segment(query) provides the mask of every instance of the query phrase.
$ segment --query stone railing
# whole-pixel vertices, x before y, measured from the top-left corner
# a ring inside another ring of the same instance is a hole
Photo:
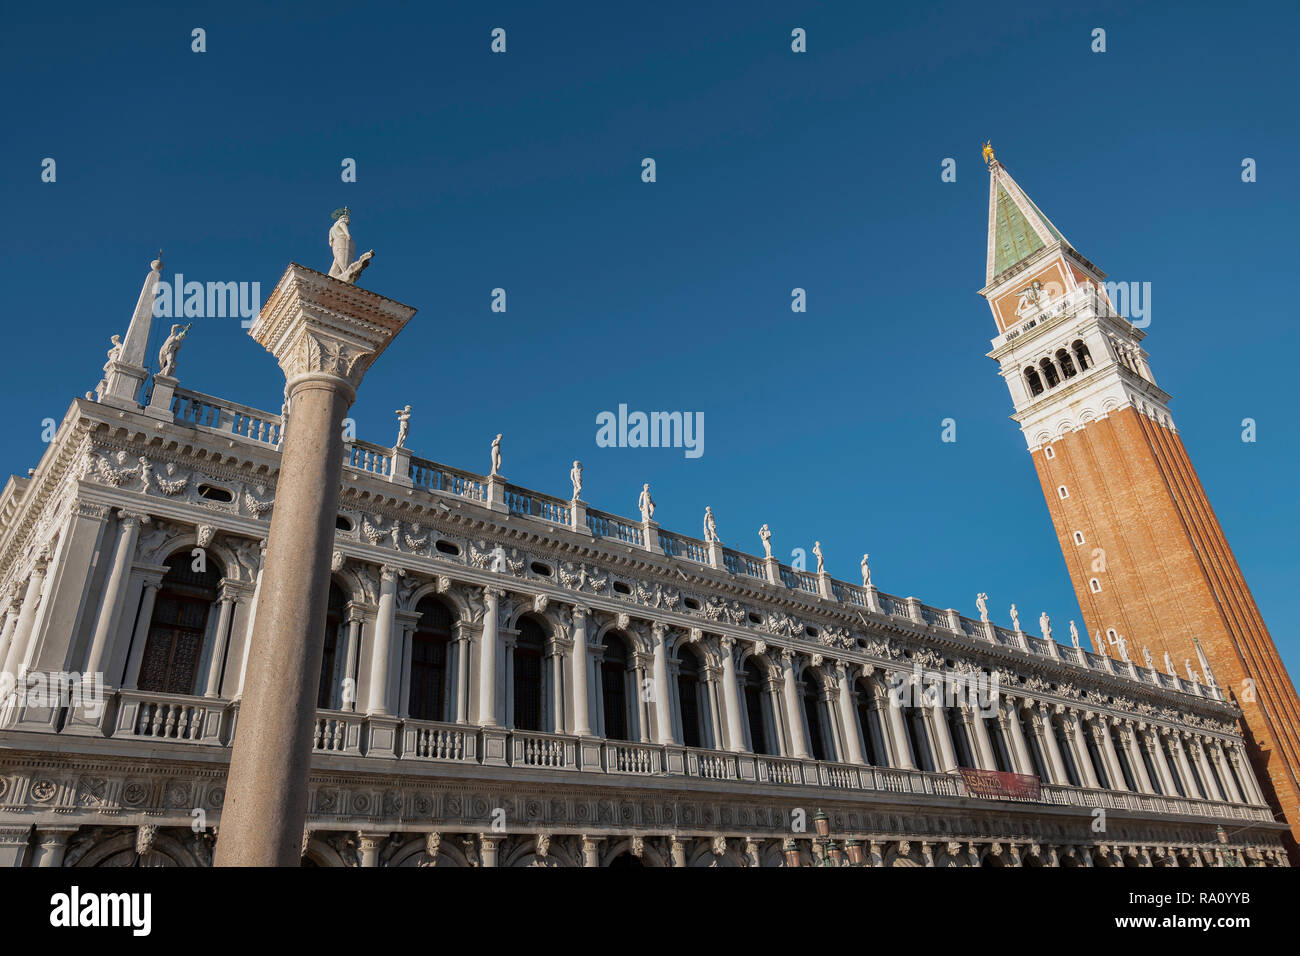
[[[876,591],[874,606],[871,590],[847,582],[831,580],[831,600],[874,612],[921,627],[953,633],[984,643],[994,642],[1008,651],[1222,702],[1220,689],[1088,652],[1030,635],[1024,641],[1012,630],[958,615],[956,611],[937,608]],[[347,443],[345,461],[350,468],[392,481],[409,479],[413,488],[466,498],[489,506],[488,478],[417,457],[401,458],[392,449],[357,440]],[[172,401],[177,421],[205,430],[231,435],[264,445],[278,443],[281,417],[179,387]],[[556,526],[573,527],[573,503],[510,484],[505,487],[505,502],[510,515],[539,519]],[[640,522],[588,508],[586,526],[595,538],[616,540],[637,548],[653,548]],[[698,539],[659,529],[658,546],[669,557],[713,567],[709,545]],[[770,585],[762,558],[725,547],[718,570]],[[779,564],[780,586],[823,599],[816,574]]]
[[[969,797],[960,775],[816,760],[626,741],[403,718],[385,718],[382,738],[391,742],[372,750],[370,717],[348,711],[318,710],[313,727],[313,750],[320,758],[334,755],[381,760],[454,762],[466,765],[504,765],[543,771],[576,771],[635,776],[674,776],[779,786],[804,786],[843,791],[868,791],[911,796]],[[234,736],[238,705],[234,701],[118,690],[104,711],[102,731],[108,737],[170,742],[184,747],[205,746],[229,748]],[[1158,815],[1181,815],[1253,821],[1272,821],[1268,807],[1184,798],[1043,784],[1041,802],[1086,808],[1105,807]],[[394,720],[398,726],[395,745],[391,730]]]

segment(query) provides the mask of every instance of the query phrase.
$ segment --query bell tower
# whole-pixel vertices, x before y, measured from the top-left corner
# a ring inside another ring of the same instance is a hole
[[[1036,470],[1095,650],[1144,665],[1148,649],[1155,669],[1216,686],[1244,712],[1244,737],[1267,800],[1291,827],[1290,855],[1295,866],[1300,835],[1300,701],[1182,442],[1169,409],[1171,397],[1157,385],[1142,344],[1146,334],[1113,308],[1103,271],[1079,253],[1023,191],[985,145],[990,175],[986,284],[980,292],[992,310],[997,330],[989,357],[998,363]]]

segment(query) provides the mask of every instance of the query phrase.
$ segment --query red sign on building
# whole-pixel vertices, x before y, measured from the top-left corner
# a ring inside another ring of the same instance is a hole
[[[1039,777],[1005,772],[958,768],[970,795],[988,799],[999,799],[1037,801],[1041,800],[1040,783]]]

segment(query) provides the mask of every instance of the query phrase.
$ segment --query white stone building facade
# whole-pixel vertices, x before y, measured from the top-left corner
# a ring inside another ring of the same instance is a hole
[[[1279,832],[1244,755],[1237,711],[1215,687],[843,582],[547,495],[366,442],[352,441],[345,457],[303,857],[305,865],[468,866],[580,865],[777,866],[840,859],[873,866],[1074,865],[1286,865]],[[74,400],[37,468],[0,494],[0,669],[12,676],[0,707],[0,866],[208,865],[219,832],[226,770],[238,716],[265,541],[276,496],[281,416],[182,388],[174,378],[156,375],[145,401],[143,361],[120,353],[94,395]],[[990,709],[926,698],[925,683],[995,681]],[[1029,797],[982,797],[959,767],[1040,785]],[[148,281],[126,342],[138,342],[152,296]],[[814,831],[816,811],[825,811],[834,847]]]

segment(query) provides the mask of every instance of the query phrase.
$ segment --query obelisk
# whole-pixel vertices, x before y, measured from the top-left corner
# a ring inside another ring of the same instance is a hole
[[[282,454],[260,593],[215,856],[217,866],[299,866],[308,805],[308,782],[343,455],[342,421],[366,370],[415,313],[415,309],[352,285],[363,267],[360,260],[339,279],[291,263],[250,329],[250,335],[276,357],[286,376],[290,423],[281,443]]]

